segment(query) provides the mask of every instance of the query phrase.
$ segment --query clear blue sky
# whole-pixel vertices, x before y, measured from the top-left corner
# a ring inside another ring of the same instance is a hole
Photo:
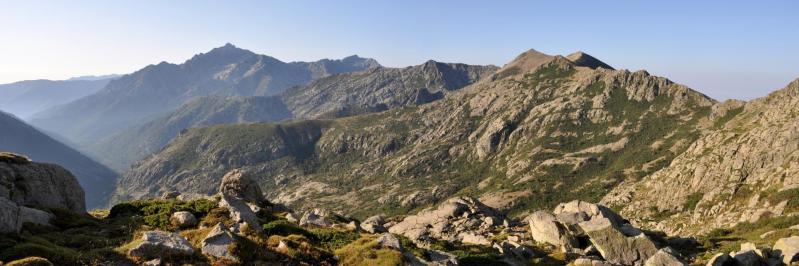
[[[26,1],[0,2],[0,83],[37,78],[59,79],[90,74],[128,73],[152,63],[163,61],[179,63],[196,54],[230,42],[240,47],[288,61],[338,58],[353,54],[375,58],[385,66],[408,66],[432,59],[442,61],[502,65],[530,47],[551,54],[565,54],[582,49],[616,67],[634,70],[643,69],[687,85],[718,99],[758,97],[782,86],[799,76],[799,1],[549,1],[470,1],[466,0],[390,1],[371,0],[353,1]]]

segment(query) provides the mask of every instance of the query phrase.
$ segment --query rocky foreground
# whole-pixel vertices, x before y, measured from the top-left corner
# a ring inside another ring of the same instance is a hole
[[[524,219],[513,219],[471,197],[456,197],[412,215],[391,217],[375,216],[360,221],[344,215],[320,209],[297,211],[269,202],[253,179],[245,171],[233,170],[224,176],[215,197],[193,198],[176,192],[163,194],[162,198],[121,203],[108,210],[86,214],[83,208],[82,190],[68,172],[56,166],[35,163],[17,155],[5,155],[0,162],[0,202],[5,205],[0,217],[0,261],[13,261],[6,265],[337,265],[651,265],[781,265],[799,262],[799,236],[781,237],[770,247],[746,242],[733,252],[720,252],[700,238],[683,238],[640,229],[606,206],[580,201],[562,203],[552,210],[537,210]]]

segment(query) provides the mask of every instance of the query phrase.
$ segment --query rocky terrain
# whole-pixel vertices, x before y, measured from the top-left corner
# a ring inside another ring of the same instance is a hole
[[[110,169],[62,143],[52,138],[13,116],[0,111],[0,151],[9,151],[24,154],[36,161],[58,164],[67,169],[76,176],[78,181],[85,190],[85,204],[89,209],[105,207],[114,188],[118,175]],[[82,201],[84,196],[80,195]]]
[[[620,182],[639,179],[666,166],[698,137],[703,128],[714,126],[710,116],[715,101],[686,87],[646,73],[592,67],[596,62],[581,66],[574,62],[591,62],[584,53],[572,55],[573,61],[561,56],[551,56],[530,50],[490,76],[432,103],[331,120],[311,120],[288,123],[216,126],[188,130],[157,154],[142,160],[123,176],[116,191],[116,201],[154,197],[170,189],[187,193],[212,194],[222,175],[232,168],[242,168],[251,171],[271,200],[298,208],[326,207],[335,211],[356,210],[352,215],[362,218],[375,214],[401,214],[421,209],[458,195],[472,196],[491,206],[521,218],[531,208],[550,208],[563,201],[575,199],[598,201]]]
[[[81,146],[114,134],[132,125],[144,123],[165,115],[196,97],[216,95],[235,96],[267,96],[277,94],[293,86],[303,85],[317,78],[344,72],[363,70],[379,66],[375,60],[353,56],[338,60],[323,60],[315,62],[293,62],[287,63],[271,57],[257,54],[228,44],[203,54],[199,54],[181,64],[173,64],[165,62],[148,66],[140,70],[113,80],[99,92],[67,104],[46,110],[31,118],[30,123],[47,131],[57,132]]]

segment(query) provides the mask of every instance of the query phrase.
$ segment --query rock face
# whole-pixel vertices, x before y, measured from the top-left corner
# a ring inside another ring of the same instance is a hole
[[[142,242],[135,247],[129,250],[128,255],[132,257],[147,259],[178,257],[189,256],[194,254],[194,250],[188,241],[179,234],[161,231],[145,231],[142,236]]]
[[[267,204],[268,202],[264,197],[259,186],[252,177],[247,176],[247,172],[238,169],[228,172],[223,178],[219,188],[219,192],[224,195],[235,197],[254,204],[261,205]]]
[[[625,206],[621,213],[640,225],[671,234],[702,234],[714,228],[724,228],[739,222],[753,222],[764,218],[785,215],[796,211],[785,208],[785,203],[775,199],[777,195],[795,193],[799,184],[799,149],[799,133],[796,129],[799,121],[793,113],[799,106],[799,79],[784,88],[761,98],[745,103],[727,102],[716,105],[712,112],[714,128],[706,131],[667,167],[633,184],[618,187],[602,201],[610,206]],[[678,214],[664,217],[660,213],[671,213]]]
[[[456,197],[448,200],[433,210],[423,211],[415,215],[408,216],[398,223],[390,227],[388,231],[395,234],[403,235],[418,243],[424,243],[431,240],[436,239],[444,240],[454,242],[468,242],[478,244],[488,244],[487,239],[495,225],[487,223],[485,218],[489,217],[501,220],[497,211],[472,198],[464,197]]]
[[[63,209],[79,213],[85,213],[84,193],[74,176],[62,167],[55,165],[6,159],[5,161],[0,161],[0,206],[3,211],[0,215],[0,232],[15,232],[19,231],[23,223],[28,222],[48,225],[53,214],[33,208],[50,208]],[[4,158],[13,158],[12,155],[6,154]]]
[[[642,264],[655,254],[658,250],[652,241],[642,233],[637,235],[627,235],[618,228],[613,225],[609,219],[605,218],[595,218],[588,221],[582,222],[578,225],[589,238],[592,243],[606,261],[618,264],[627,265]]]
[[[777,256],[784,263],[789,265],[794,262],[799,261],[799,236],[794,236],[786,238],[781,238],[774,244],[773,249]]]
[[[238,262],[238,258],[231,253],[231,246],[235,244],[235,238],[221,223],[215,226],[206,236],[202,241],[202,246],[201,248],[202,254],[209,256],[234,262]]]

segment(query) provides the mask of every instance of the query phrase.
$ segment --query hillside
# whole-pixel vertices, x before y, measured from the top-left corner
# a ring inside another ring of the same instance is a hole
[[[412,211],[457,195],[477,196],[488,205],[518,216],[537,208],[548,208],[568,199],[598,200],[619,183],[648,175],[665,166],[699,136],[701,128],[711,126],[709,115],[713,100],[688,88],[644,72],[619,71],[579,65],[561,56],[549,56],[532,50],[523,54],[491,76],[432,103],[345,118],[277,124],[229,125],[188,130],[158,153],[139,162],[121,178],[114,200],[154,197],[168,190],[210,194],[224,172],[234,168],[243,168],[253,172],[271,200],[302,208],[321,206],[337,210],[354,210],[357,217],[378,213],[393,214]]]
[[[712,115],[717,118],[713,128],[706,131],[667,167],[637,182],[620,186],[603,200],[610,205],[623,206],[622,213],[630,216],[640,225],[676,234],[704,234],[717,228],[724,229],[739,226],[760,227],[774,217],[794,217],[799,211],[799,166],[796,162],[799,157],[799,119],[796,114],[799,109],[799,79],[765,97],[748,102],[731,101],[715,105]]]
[[[98,91],[111,81],[116,76],[110,76],[91,80],[81,79],[73,79],[60,81],[48,80],[37,80],[23,81],[7,84],[0,84],[0,110],[13,114],[18,117],[24,118],[28,118],[41,111],[85,97]]]
[[[274,122],[287,119],[332,118],[370,112],[382,111],[386,109],[427,103],[442,98],[445,94],[462,88],[492,74],[497,68],[492,66],[476,66],[461,64],[452,64],[429,61],[424,64],[405,68],[389,68],[377,67],[366,71],[338,74],[318,79],[305,86],[297,86],[275,96],[259,97],[206,97],[185,104],[177,110],[166,116],[141,125],[136,125],[87,146],[87,150],[107,164],[121,172],[127,170],[130,164],[158,151],[163,147],[183,129],[220,124],[231,124],[261,122]]]
[[[303,85],[314,79],[342,72],[363,70],[379,66],[375,60],[353,56],[339,60],[325,60],[314,62],[293,62],[287,63],[268,56],[257,54],[228,44],[203,54],[198,54],[180,65],[163,62],[156,65],[150,65],[140,70],[114,80],[99,92],[62,106],[50,109],[38,114],[30,120],[32,124],[48,131],[57,132],[71,141],[81,145],[93,142],[116,133],[132,125],[141,124],[166,115],[195,97],[218,95],[227,96],[268,96],[277,94],[293,86]]]
[[[8,114],[0,112],[0,150],[24,154],[37,161],[61,165],[77,177],[78,181],[85,191],[86,208],[105,208],[116,181],[118,175],[106,167],[96,162],[80,153],[40,132],[31,126]]]

